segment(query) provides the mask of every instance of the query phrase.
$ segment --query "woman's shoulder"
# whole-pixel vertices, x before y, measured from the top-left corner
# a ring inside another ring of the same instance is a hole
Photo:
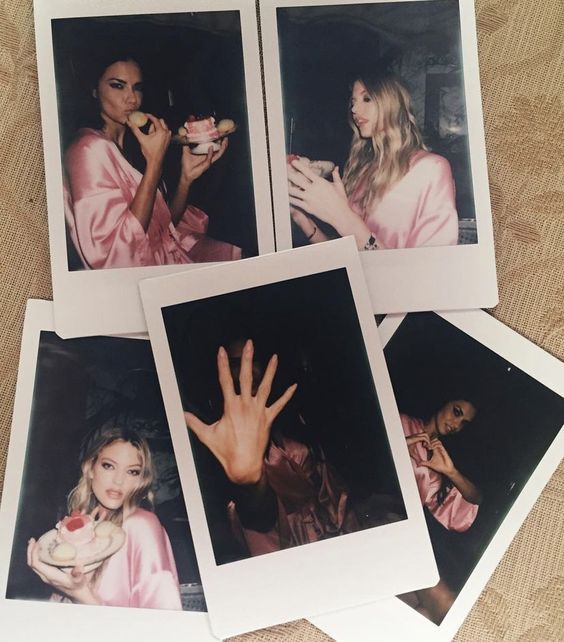
[[[78,130],[77,134],[68,148],[66,154],[72,156],[80,153],[85,150],[98,149],[110,149],[114,144],[99,130],[91,128],[83,128]]]
[[[141,530],[148,532],[151,531],[160,531],[162,527],[159,518],[152,512],[138,507],[134,512],[125,519],[122,526],[125,531],[129,533],[133,531],[139,532]]]
[[[400,413],[400,418],[405,436],[409,436],[417,433],[423,431],[423,421],[420,419],[412,417],[403,413]]]
[[[449,162],[445,157],[433,152],[421,149],[414,153],[410,162],[410,169],[415,171],[428,173],[429,172],[434,172],[438,174],[451,173],[451,167]]]

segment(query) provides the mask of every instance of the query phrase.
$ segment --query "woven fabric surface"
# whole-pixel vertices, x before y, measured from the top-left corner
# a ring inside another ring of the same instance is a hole
[[[483,99],[501,302],[492,312],[495,317],[559,358],[564,358],[564,80],[564,0],[476,0]],[[0,492],[3,483],[25,305],[28,298],[51,299],[46,203],[31,0],[5,0],[0,3],[0,235],[0,332],[1,358],[0,381]],[[561,640],[564,627],[564,465],[555,473],[456,637],[456,642],[495,641],[544,642]],[[319,642],[330,639],[306,621],[300,621],[232,638],[238,642]],[[375,622],[374,640],[379,639]]]

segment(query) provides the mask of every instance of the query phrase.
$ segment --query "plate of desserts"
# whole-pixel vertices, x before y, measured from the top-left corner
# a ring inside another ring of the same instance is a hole
[[[203,118],[198,118],[194,116],[189,116],[186,122],[178,130],[177,135],[173,136],[173,140],[180,144],[190,146],[190,151],[194,154],[207,154],[210,148],[214,151],[220,151],[220,140],[236,131],[237,125],[232,119],[226,118],[220,120],[216,123],[215,118],[211,116]]]
[[[126,534],[122,528],[111,522],[106,520],[95,521],[92,517],[78,511],[74,511],[57,523],[55,528],[42,535],[38,540],[39,550],[39,559],[48,564],[59,567],[63,570],[69,570],[78,565],[83,566],[86,573],[101,565],[103,561],[118,551],[125,544]]]
[[[324,160],[312,160],[307,157],[294,154],[287,154],[287,162],[290,166],[293,160],[298,160],[305,164],[320,177],[328,179],[335,167],[335,162]]]

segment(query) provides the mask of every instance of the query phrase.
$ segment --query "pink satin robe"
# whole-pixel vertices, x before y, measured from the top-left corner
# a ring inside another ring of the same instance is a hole
[[[348,506],[348,494],[326,462],[315,460],[306,445],[284,437],[278,446],[272,441],[265,459],[265,469],[269,484],[277,498],[278,518],[274,528],[265,533],[243,527],[238,518],[234,502],[230,502],[228,509],[233,529],[237,536],[247,547],[252,556],[259,555],[313,542],[358,530],[359,526],[355,515]]]
[[[466,501],[457,488],[453,487],[448,491],[443,503],[439,505],[436,499],[436,494],[441,485],[441,475],[427,467],[419,465],[422,461],[428,461],[427,450],[420,441],[409,446],[409,451],[418,489],[422,503],[445,528],[459,532],[466,531],[473,523],[476,517],[479,506]],[[423,421],[401,414],[401,420],[405,437],[423,432]]]
[[[362,190],[357,191],[349,201],[351,208],[364,220],[376,239],[379,248],[384,249],[412,248],[426,246],[441,246],[456,245],[458,241],[458,218],[455,202],[455,188],[449,161],[443,157],[420,149],[413,155],[407,174],[399,181],[379,200],[367,210],[363,210],[360,203],[363,194]]]
[[[139,508],[126,519],[122,526],[126,533],[126,540],[122,548],[103,563],[103,567],[96,581],[94,591],[101,604],[107,606],[135,607],[157,609],[182,610],[177,570],[169,539],[156,514]],[[54,593],[50,600],[69,602],[68,598]]]
[[[129,208],[143,175],[127,161],[117,146],[100,131],[93,129],[81,129],[65,155],[65,166],[68,183],[65,187],[65,216],[71,239],[86,269],[134,267],[241,259],[241,248],[205,237],[209,219],[201,209],[189,205],[177,227],[172,224],[170,211],[161,191],[157,190],[151,219],[146,232]]]

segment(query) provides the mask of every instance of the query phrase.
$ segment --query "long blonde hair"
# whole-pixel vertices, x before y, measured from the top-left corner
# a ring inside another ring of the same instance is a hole
[[[111,513],[105,518],[121,526],[123,519],[124,510],[131,511],[139,507],[153,509],[153,496],[152,485],[154,477],[154,471],[151,453],[146,440],[133,430],[120,425],[119,417],[91,432],[87,437],[82,447],[80,456],[81,476],[77,484],[70,492],[67,499],[69,513],[75,509],[90,514],[99,503],[92,490],[90,473],[99,455],[104,448],[117,441],[129,443],[137,449],[141,458],[140,486],[126,499],[121,507]]]
[[[343,182],[347,193],[350,198],[361,185],[364,193],[359,203],[363,211],[378,200],[408,172],[411,158],[414,152],[427,149],[413,113],[411,97],[408,91],[398,78],[392,75],[382,75],[376,76],[364,75],[358,77],[355,81],[362,83],[368,94],[375,103],[377,110],[377,124],[370,139],[361,137],[349,111],[349,122],[353,130],[353,136],[348,159],[344,169]]]

